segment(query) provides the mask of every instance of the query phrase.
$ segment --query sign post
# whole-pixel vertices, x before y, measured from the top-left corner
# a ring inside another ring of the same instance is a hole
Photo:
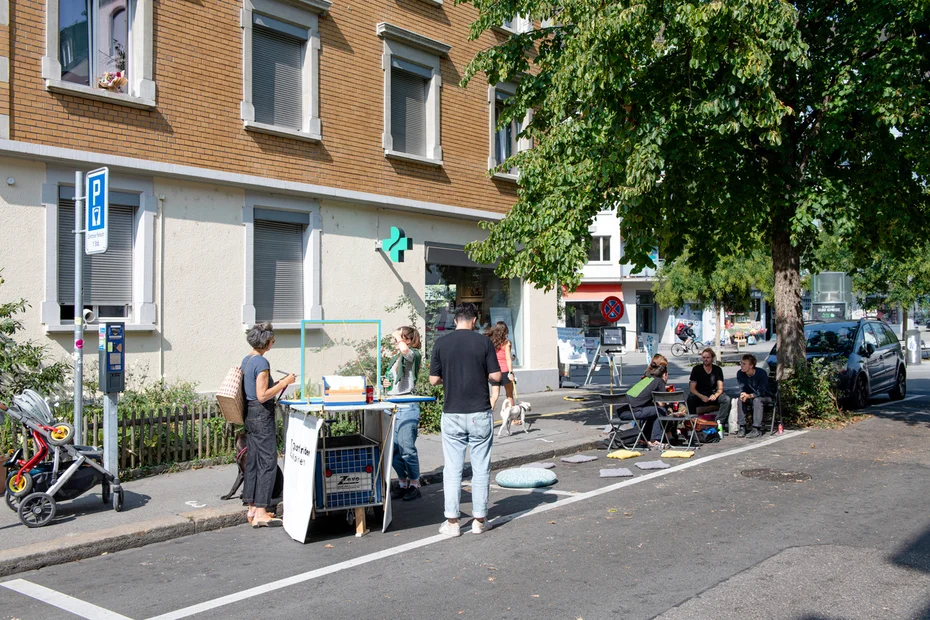
[[[74,272],[75,276],[74,289],[74,412],[74,441],[76,445],[83,445],[82,433],[83,425],[83,292],[82,288],[83,272],[83,254],[82,250],[84,229],[83,196],[83,172],[75,171],[75,223],[74,232],[75,236],[74,257],[75,263]]]

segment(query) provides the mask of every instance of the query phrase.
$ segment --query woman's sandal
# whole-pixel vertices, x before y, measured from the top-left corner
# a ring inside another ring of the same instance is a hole
[[[255,529],[265,527],[281,527],[283,524],[283,520],[278,518],[269,518],[271,519],[257,520],[252,520],[252,528]]]

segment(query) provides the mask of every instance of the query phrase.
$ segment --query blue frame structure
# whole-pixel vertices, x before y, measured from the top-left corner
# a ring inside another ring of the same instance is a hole
[[[303,398],[310,402],[310,399],[303,394],[307,384],[305,373],[306,339],[306,334],[307,326],[318,325],[336,325],[365,324],[377,326],[376,356],[377,370],[377,376],[375,380],[375,392],[377,396],[377,400],[382,400],[382,389],[381,385],[382,373],[382,320],[321,320],[305,320],[301,321],[301,393]]]

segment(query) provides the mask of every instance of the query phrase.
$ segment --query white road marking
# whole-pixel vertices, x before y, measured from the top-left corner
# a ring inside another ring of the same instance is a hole
[[[578,492],[566,491],[541,487],[537,488],[506,488],[495,484],[491,484],[490,487],[499,490],[525,492],[530,493],[556,495],[569,496],[574,496],[578,494]],[[472,486],[468,483],[463,483],[463,488],[469,488]]]
[[[151,618],[148,620],[178,620],[281,589],[431,545],[448,539],[442,535],[436,535],[296,575],[187,607]],[[577,494],[562,491],[558,494],[570,494],[568,498],[509,515],[496,518],[491,521],[493,527],[518,519],[538,514],[570,504],[589,499],[626,487],[664,476],[716,460],[756,449],[804,434],[808,431],[789,431],[781,435],[762,441],[749,443],[743,447],[711,455],[616,483],[596,490]],[[22,579],[16,579],[0,585],[82,617],[90,619],[113,620],[131,620],[130,618]],[[555,491],[545,489],[543,493]]]
[[[148,620],[178,620],[250,598],[314,579],[437,543],[447,539],[444,535],[436,535],[417,541],[297,575],[195,605],[152,618]],[[498,518],[491,521],[494,526],[594,497],[625,487],[726,457],[756,449],[793,437],[803,435],[808,431],[794,431],[763,441],[750,443],[740,448],[716,454],[678,465],[666,470],[660,470],[593,491],[574,495],[564,500],[542,505],[532,509]]]
[[[16,579],[0,584],[4,587],[81,617],[93,620],[131,620],[127,617],[92,604],[45,587],[22,579]]]

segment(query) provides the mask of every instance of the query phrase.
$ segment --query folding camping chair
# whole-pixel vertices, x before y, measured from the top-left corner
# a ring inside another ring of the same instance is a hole
[[[633,418],[633,412],[626,393],[621,394],[599,394],[605,411],[610,429],[610,434],[607,449],[612,450],[615,446],[615,441],[621,448],[632,450],[642,441],[643,445],[648,445],[644,433],[644,426],[640,421]],[[633,427],[637,432],[632,444],[628,445],[623,436],[624,430],[620,427],[627,422],[632,422]],[[621,413],[625,408],[629,415],[629,420],[623,419]],[[616,413],[614,407],[618,408]]]
[[[683,391],[677,390],[672,392],[659,391],[653,392],[653,401],[657,416],[657,423],[661,424],[664,434],[668,434],[672,430],[677,431],[677,425],[683,422],[690,421],[691,430],[689,436],[688,444],[685,449],[690,450],[696,447],[700,447],[696,433],[696,421],[700,415],[688,413],[686,397]],[[660,406],[668,412],[674,403],[679,403],[679,410],[684,412],[679,415],[661,415]]]

